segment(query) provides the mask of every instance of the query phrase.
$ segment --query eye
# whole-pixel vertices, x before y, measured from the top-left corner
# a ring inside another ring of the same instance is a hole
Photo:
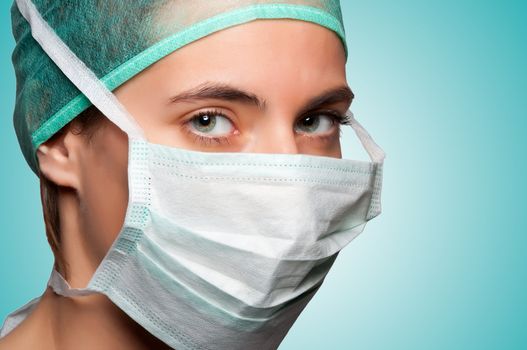
[[[335,118],[327,115],[321,114],[314,114],[302,118],[297,122],[295,126],[295,130],[302,133],[317,134],[322,134],[326,133],[331,130],[335,122]]]
[[[191,118],[190,122],[191,128],[201,134],[204,134],[212,136],[216,136],[227,135],[231,133],[234,127],[232,123],[226,116],[219,112],[215,111],[204,111],[200,112]]]

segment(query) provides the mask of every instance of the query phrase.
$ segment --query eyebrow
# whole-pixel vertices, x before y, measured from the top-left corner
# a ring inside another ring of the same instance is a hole
[[[263,110],[266,108],[266,101],[260,98],[256,95],[225,83],[210,82],[206,82],[186,91],[169,98],[169,103],[187,102],[191,102],[204,99],[216,99],[230,101],[234,101],[253,105]],[[344,102],[349,106],[354,98],[353,91],[346,85],[326,90],[321,94],[310,99],[304,106],[299,114],[301,115],[309,111],[326,105]]]

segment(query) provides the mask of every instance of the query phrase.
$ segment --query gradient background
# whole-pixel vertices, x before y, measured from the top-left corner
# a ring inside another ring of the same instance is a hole
[[[349,48],[348,80],[357,97],[352,106],[356,116],[386,152],[383,192],[383,213],[368,224],[364,232],[342,252],[321,289],[303,313],[282,344],[282,349],[527,349],[527,227],[526,222],[527,170],[525,152],[527,144],[527,3],[519,1],[399,1],[375,0],[342,2]],[[45,239],[37,179],[26,164],[19,150],[12,124],[15,83],[10,59],[13,43],[10,27],[9,1],[0,3],[0,147],[3,155],[0,167],[0,290],[0,319],[43,291],[52,265],[52,255]],[[356,154],[359,145],[349,129],[344,137],[347,154]]]

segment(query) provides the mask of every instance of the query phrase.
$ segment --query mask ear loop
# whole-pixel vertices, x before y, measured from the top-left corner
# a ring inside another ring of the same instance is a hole
[[[355,118],[353,113],[350,109],[346,112],[346,116],[350,119],[350,125],[354,130],[357,136],[373,162],[381,164],[383,163],[386,155],[380,146],[377,145],[371,136]]]
[[[130,139],[137,139],[146,140],[143,131],[134,119],[116,97],[82,61],[72,52],[42,17],[31,0],[16,0],[17,8],[30,25],[32,35],[46,53],[73,84],[112,122],[127,134]],[[58,295],[75,297],[93,294],[97,292],[90,288],[72,288],[62,276],[53,268],[48,284]]]
[[[31,0],[16,0],[17,7],[22,15],[30,24],[32,36],[40,45],[46,53],[66,76],[88,99],[95,106],[111,121],[131,137],[146,140],[143,131],[134,119],[116,97],[99,79],[66,45],[49,25],[42,17]]]

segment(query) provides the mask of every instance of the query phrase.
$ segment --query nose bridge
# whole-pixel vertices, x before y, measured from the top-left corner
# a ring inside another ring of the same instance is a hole
[[[273,117],[269,115],[263,118],[266,118],[265,122],[261,123],[254,134],[253,142],[247,151],[257,153],[282,153],[295,154],[299,153],[296,137],[290,118],[284,116],[280,117]]]

